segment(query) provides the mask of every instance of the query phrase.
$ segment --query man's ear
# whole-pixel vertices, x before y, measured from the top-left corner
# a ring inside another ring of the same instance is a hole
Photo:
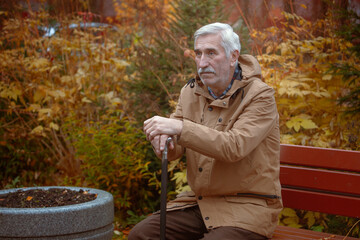
[[[234,67],[236,63],[237,59],[238,61],[239,55],[239,51],[237,50],[233,50],[235,51],[232,51],[230,58],[231,56],[231,66]]]

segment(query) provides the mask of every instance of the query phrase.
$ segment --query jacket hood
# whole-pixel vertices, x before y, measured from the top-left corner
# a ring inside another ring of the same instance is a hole
[[[244,80],[249,79],[255,77],[261,79],[261,68],[256,58],[251,55],[243,54],[245,55],[240,55],[238,60],[240,65],[242,69],[243,78]]]

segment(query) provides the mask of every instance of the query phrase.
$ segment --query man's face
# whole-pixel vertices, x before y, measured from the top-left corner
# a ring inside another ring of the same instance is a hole
[[[195,59],[197,67],[198,73],[202,81],[206,86],[210,87],[215,94],[220,95],[226,88],[230,82],[234,69],[230,66],[234,66],[232,59],[232,57],[227,57],[224,49],[221,44],[221,36],[218,34],[211,34],[198,37],[195,44]]]

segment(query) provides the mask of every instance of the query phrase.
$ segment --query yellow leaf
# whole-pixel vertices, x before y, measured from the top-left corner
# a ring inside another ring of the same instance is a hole
[[[110,61],[115,64],[115,66],[119,69],[123,69],[131,64],[129,64],[129,63],[123,60],[118,59],[114,58],[111,58]]]
[[[93,102],[86,97],[83,97],[81,101],[82,102],[89,103]]]
[[[187,192],[191,191],[191,189],[189,185],[185,185],[185,186],[178,187],[176,190],[176,194],[177,192],[178,194],[183,192]]]
[[[170,180],[175,180],[177,186],[179,184],[185,183],[187,182],[186,173],[186,171],[181,171],[183,172],[177,172],[175,173],[173,178]]]
[[[40,108],[41,110],[41,106],[38,104],[32,104],[26,109],[29,111],[33,111],[34,112],[39,110]]]
[[[273,49],[273,47],[271,45],[267,47],[266,50],[266,54],[270,54]]]
[[[332,75],[328,74],[326,76],[325,74],[322,78],[322,80],[323,80],[327,81],[332,79]]]
[[[323,92],[321,92],[320,95],[322,95],[322,96],[327,98],[331,98],[331,94],[329,92],[325,91]]]
[[[15,87],[15,88],[12,89],[11,94],[12,99],[14,99],[16,101],[19,95],[20,96],[22,93],[23,92],[19,89]]]
[[[0,85],[0,97],[5,98],[13,99],[13,100],[17,101],[17,98],[22,95],[22,90],[18,88],[13,84],[9,85],[11,86],[4,85]]]
[[[121,102],[120,98],[113,98],[111,101],[112,105],[116,105],[121,104]]]
[[[168,170],[169,172],[173,171],[178,164],[180,160],[181,159],[177,159],[169,162]]]
[[[66,83],[71,81],[72,80],[71,76],[65,75],[66,76],[62,76],[60,79],[62,83]]]
[[[37,58],[39,59],[35,59],[30,63],[29,68],[32,69],[39,69],[48,67],[50,63],[48,60],[49,59],[43,58]]]
[[[282,43],[277,47],[280,48],[281,54],[283,56],[291,54],[291,48],[290,50],[289,44],[285,43]]]
[[[308,221],[307,223],[309,229],[311,227],[315,224],[315,217],[313,212],[308,211],[305,215],[304,218],[309,220]]]
[[[38,110],[39,114],[46,114],[50,115],[52,111],[50,108],[42,108],[44,109],[40,109]]]
[[[56,91],[49,91],[49,95],[55,98],[55,99],[59,98],[63,98],[65,97],[65,93],[63,91],[59,90],[54,90]]]
[[[303,119],[301,123],[301,126],[305,129],[311,129],[318,128],[318,127],[312,120],[308,119]]]
[[[281,137],[281,143],[290,144],[295,144],[296,142],[296,138],[291,134],[283,134],[279,137]]]
[[[46,92],[44,90],[40,89],[39,89],[37,90],[36,90],[35,94],[34,92],[33,101],[36,103],[41,102],[46,96]]]
[[[282,222],[286,224],[287,226],[292,225],[298,224],[299,223],[299,219],[296,215],[296,217],[287,217],[282,220]]]
[[[289,217],[297,217],[296,211],[290,208],[284,208],[281,213],[281,215]]]
[[[290,129],[294,126],[294,122],[290,120],[291,121],[288,121],[284,124]]]
[[[307,9],[307,6],[305,4],[301,4],[299,5],[305,9]]]
[[[38,118],[39,121],[45,120],[51,117],[52,115],[52,109],[48,108],[42,108],[44,109],[39,109],[38,112],[39,113]]]
[[[50,128],[51,128],[57,131],[59,130],[59,126],[55,123],[51,122],[50,124]]]
[[[50,69],[50,74],[54,71],[59,69],[59,67],[57,66],[52,66]]]
[[[44,131],[44,129],[41,125],[36,127],[29,133],[31,134],[43,136],[45,136]]]

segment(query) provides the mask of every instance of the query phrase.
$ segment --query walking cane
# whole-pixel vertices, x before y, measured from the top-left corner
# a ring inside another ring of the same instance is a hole
[[[167,158],[168,150],[168,146],[172,139],[170,136],[166,141],[164,150],[162,154],[162,162],[161,183],[161,192],[160,221],[160,240],[167,240],[165,239],[166,221],[166,213],[167,193],[167,181],[168,161],[168,156]]]

